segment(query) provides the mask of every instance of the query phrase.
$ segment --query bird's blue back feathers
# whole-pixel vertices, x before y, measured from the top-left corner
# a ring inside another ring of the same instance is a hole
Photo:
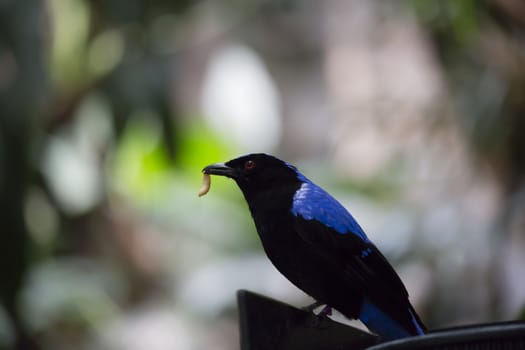
[[[312,182],[303,175],[294,167],[290,165],[289,166],[297,172],[298,179],[302,182],[301,187],[294,193],[291,211],[293,215],[300,216],[306,220],[316,220],[342,234],[352,233],[360,237],[364,242],[369,242],[368,238],[353,216],[339,202],[323,189]]]

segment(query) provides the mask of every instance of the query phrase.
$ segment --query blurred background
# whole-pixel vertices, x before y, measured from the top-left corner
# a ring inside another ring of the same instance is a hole
[[[525,2],[518,0],[387,1],[383,0],[257,0],[251,1],[129,0],[1,0],[0,9],[0,349],[239,349],[235,291],[243,287],[302,307],[313,301],[281,277],[265,257],[240,191],[229,179],[214,178],[210,194],[197,199],[203,166],[250,152],[269,152],[296,164],[303,172],[342,201],[399,271],[423,320],[432,328],[524,318],[525,298]]]

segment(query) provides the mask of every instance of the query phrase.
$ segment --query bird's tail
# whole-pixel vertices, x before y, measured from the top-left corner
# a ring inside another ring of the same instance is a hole
[[[365,299],[358,318],[373,332],[379,335],[383,340],[388,341],[413,336],[425,334],[426,328],[411,305],[409,303],[407,312],[401,317],[393,317],[383,311],[367,299]],[[403,319],[403,322],[402,322],[398,319]]]
[[[408,311],[411,317],[411,322],[416,330],[416,334],[414,335],[424,335],[427,331],[426,327],[419,317],[415,310],[414,309],[410,303],[409,306]]]

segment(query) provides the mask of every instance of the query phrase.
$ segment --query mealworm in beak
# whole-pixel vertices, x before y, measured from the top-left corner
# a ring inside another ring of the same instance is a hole
[[[203,196],[208,193],[209,190],[211,185],[211,176],[208,174],[203,174],[203,178],[201,187],[198,193],[199,198],[200,197]]]

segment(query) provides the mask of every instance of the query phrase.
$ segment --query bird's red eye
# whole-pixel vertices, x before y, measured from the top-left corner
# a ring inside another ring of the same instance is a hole
[[[247,170],[251,170],[254,169],[256,165],[254,161],[250,160],[249,160],[244,164],[244,168]]]

